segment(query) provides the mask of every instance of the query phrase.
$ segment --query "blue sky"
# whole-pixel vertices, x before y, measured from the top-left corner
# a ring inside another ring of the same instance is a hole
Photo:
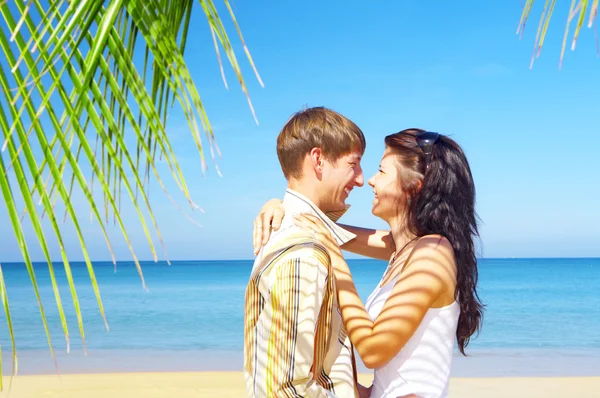
[[[598,59],[592,29],[583,28],[576,52],[567,51],[562,71],[557,69],[568,2],[559,2],[543,52],[531,71],[529,65],[542,2],[538,2],[522,40],[515,34],[521,13],[519,0],[479,2],[369,2],[315,1],[294,2],[236,1],[232,5],[265,86],[259,87],[232,28],[231,32],[260,125],[256,125],[231,68],[226,68],[230,90],[224,88],[206,22],[200,8],[196,7],[185,57],[204,101],[222,153],[218,163],[223,176],[219,177],[210,163],[205,177],[181,112],[174,110],[167,127],[194,199],[206,212],[192,215],[203,227],[195,226],[173,207],[155,183],[150,195],[170,260],[252,259],[251,233],[253,220],[260,207],[268,198],[281,197],[286,186],[274,151],[277,133],[292,113],[305,106],[329,106],[355,121],[364,131],[368,143],[362,166],[368,179],[376,170],[383,150],[383,136],[410,127],[419,127],[451,135],[465,150],[475,178],[483,257],[575,257],[600,256],[600,157],[596,151],[600,144]],[[353,191],[348,202],[353,205],[343,222],[382,229],[386,224],[370,214],[372,191],[367,187]],[[4,208],[0,206],[0,235],[3,245],[0,261],[21,261]],[[147,243],[134,213],[126,205],[123,211],[138,258],[151,259]],[[84,223],[91,259],[109,260],[109,252],[96,224]],[[109,229],[118,260],[132,259],[117,227]],[[67,232],[69,254],[75,259],[82,258],[73,232]],[[43,259],[32,232],[28,229],[34,259]],[[219,7],[229,28],[226,8]],[[59,259],[56,245],[52,247],[53,258]]]

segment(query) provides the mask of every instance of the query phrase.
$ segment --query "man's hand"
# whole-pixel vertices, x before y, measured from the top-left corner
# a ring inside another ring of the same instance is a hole
[[[373,386],[372,384],[369,388],[365,387],[360,384],[359,383],[357,387],[359,395],[359,398],[370,398]],[[420,397],[414,394],[410,394],[410,395],[401,396],[396,398],[420,398]]]
[[[373,385],[372,387],[372,385],[369,387],[368,388],[358,383],[357,390],[358,388],[359,398],[370,398],[371,393]]]
[[[280,228],[285,212],[281,199],[272,199],[264,204],[254,222],[253,239],[253,246],[255,256],[259,252],[261,247],[265,245],[270,237],[271,229],[276,230]]]

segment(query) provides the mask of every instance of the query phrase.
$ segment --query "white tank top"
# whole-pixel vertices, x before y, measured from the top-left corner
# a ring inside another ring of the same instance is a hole
[[[422,398],[443,398],[448,396],[449,379],[455,338],[460,310],[459,304],[455,300],[452,304],[439,308],[430,308],[418,328],[402,349],[386,364],[379,368],[375,369],[371,398],[394,398],[405,395],[414,394]],[[366,308],[373,321],[377,318],[390,294],[398,276],[381,287],[381,280],[366,302]]]

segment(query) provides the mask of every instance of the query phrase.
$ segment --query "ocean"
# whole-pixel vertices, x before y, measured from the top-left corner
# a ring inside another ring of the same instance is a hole
[[[145,371],[242,370],[244,292],[253,261],[179,261],[170,266],[165,263],[143,262],[142,267],[149,291],[143,289],[133,262],[119,262],[115,272],[112,262],[95,262],[94,266],[110,330],[105,329],[84,263],[72,263],[84,324],[87,356],[84,351],[62,263],[56,263],[55,268],[69,327],[71,349],[68,353],[54,298],[47,265],[36,262],[35,271],[46,314],[59,371],[63,373],[120,371]],[[600,259],[479,259],[479,294],[486,307],[483,328],[467,348],[468,358],[456,353],[453,368],[453,376],[575,376],[600,375]],[[19,374],[51,373],[55,371],[29,276],[23,263],[3,263],[2,267],[7,287],[19,359]],[[363,301],[378,282],[386,266],[382,260],[348,260]],[[4,374],[10,374],[10,341],[3,311],[0,317],[0,341],[4,363]]]

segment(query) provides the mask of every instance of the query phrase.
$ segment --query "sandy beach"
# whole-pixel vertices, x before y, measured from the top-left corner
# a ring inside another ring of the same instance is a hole
[[[23,398],[194,398],[238,398],[245,397],[243,374],[239,372],[172,372],[150,373],[116,373],[20,376],[14,377],[11,391],[8,390],[9,377],[4,377],[5,388],[0,397]],[[479,397],[493,398],[508,397],[514,398],[557,397],[597,397],[600,389],[600,377],[530,378],[526,377],[520,378],[455,378],[451,379],[450,397],[472,398]],[[371,376],[363,373],[359,379],[365,384],[370,382]]]

